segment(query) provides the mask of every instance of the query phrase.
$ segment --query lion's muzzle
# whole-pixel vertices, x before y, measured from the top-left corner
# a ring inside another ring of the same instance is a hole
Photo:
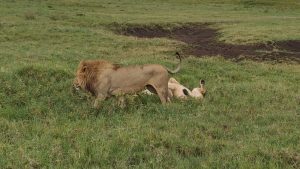
[[[81,89],[80,85],[76,79],[75,79],[73,83],[73,89],[77,91],[79,91]]]

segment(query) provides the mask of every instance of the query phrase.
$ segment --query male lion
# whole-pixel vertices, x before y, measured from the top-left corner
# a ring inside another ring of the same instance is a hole
[[[158,64],[150,64],[130,66],[123,67],[104,60],[89,60],[81,61],[78,67],[73,85],[77,90],[81,89],[85,90],[89,92],[96,97],[94,103],[94,107],[98,107],[99,101],[104,100],[104,99],[113,95],[120,95],[130,93],[135,93],[140,91],[146,88],[152,92],[158,94],[160,100],[164,105],[168,100],[168,83],[169,77],[168,72],[173,74],[180,70],[181,62],[181,57],[177,51],[176,53],[180,61],[175,70],[170,70]]]

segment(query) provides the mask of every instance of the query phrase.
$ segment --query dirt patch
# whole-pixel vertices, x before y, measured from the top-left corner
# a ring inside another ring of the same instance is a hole
[[[210,28],[210,24],[187,24],[182,26],[176,27],[166,28],[162,26],[158,25],[144,26],[146,25],[135,25],[123,27],[122,29],[117,31],[118,33],[129,36],[134,36],[142,38],[155,38],[166,37],[172,39],[178,40],[186,43],[189,47],[183,49],[184,54],[194,55],[198,57],[207,56],[215,56],[220,55],[226,58],[231,59],[237,61],[245,59],[249,59],[257,61],[265,61],[288,62],[293,62],[300,63],[300,40],[280,41],[254,44],[250,45],[243,45],[229,44],[222,42],[218,41],[217,37],[219,36],[218,30]]]

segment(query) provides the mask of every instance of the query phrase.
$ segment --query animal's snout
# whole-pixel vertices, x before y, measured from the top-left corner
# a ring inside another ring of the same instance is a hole
[[[74,89],[76,90],[80,90],[80,87],[77,85],[73,85]]]
[[[80,86],[78,82],[76,81],[78,80],[74,80],[73,85],[73,89],[78,90],[80,90]]]

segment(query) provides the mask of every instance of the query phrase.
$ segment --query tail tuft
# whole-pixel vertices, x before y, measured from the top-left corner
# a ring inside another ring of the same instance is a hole
[[[176,69],[175,70],[171,70],[167,68],[167,71],[172,74],[174,74],[178,72],[181,68],[181,63],[182,61],[181,56],[178,52],[174,53],[179,57],[177,57],[179,60],[179,62]]]
[[[179,52],[174,53],[178,56],[176,57],[181,60],[181,54],[180,56]]]

